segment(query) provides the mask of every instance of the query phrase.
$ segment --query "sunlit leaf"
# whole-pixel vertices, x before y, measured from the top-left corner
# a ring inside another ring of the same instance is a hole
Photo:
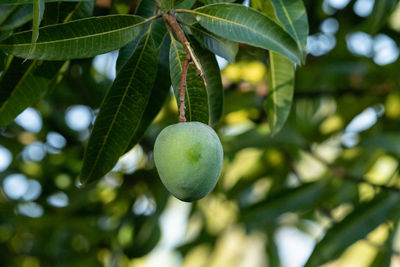
[[[386,192],[379,195],[369,202],[361,204],[355,208],[353,212],[342,221],[330,228],[324,237],[316,246],[306,264],[305,267],[318,266],[332,260],[339,256],[345,249],[355,242],[365,237],[370,232],[382,223],[386,221],[393,210],[396,207],[400,204],[400,195],[396,193],[386,193]]]
[[[275,13],[277,17],[287,31],[296,41],[300,49],[304,60],[306,55],[306,49],[308,33],[309,32],[308,25],[308,21],[305,7],[302,0],[271,0],[275,9]]]
[[[242,220],[249,223],[254,222],[261,222],[275,220],[280,215],[288,211],[295,211],[304,208],[313,206],[320,197],[323,196],[327,184],[325,180],[317,182],[302,185],[296,188],[285,191],[270,197],[253,205],[246,207],[242,212]]]
[[[194,14],[198,22],[206,29],[220,36],[233,41],[245,43],[254,46],[274,51],[284,55],[291,59],[295,63],[300,63],[301,55],[296,43],[290,35],[279,25],[272,20],[256,10],[237,4],[214,4],[191,10],[184,10],[180,11]]]
[[[268,116],[271,133],[274,134],[280,131],[287,119],[290,112],[293,98],[294,88],[294,79],[295,73],[293,63],[285,57],[270,51],[269,57],[270,61],[269,78],[269,90],[265,106]]]

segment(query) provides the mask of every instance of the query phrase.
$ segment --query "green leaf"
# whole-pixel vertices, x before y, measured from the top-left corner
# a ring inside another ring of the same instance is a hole
[[[29,54],[30,42],[32,31],[27,31],[14,34],[0,43],[0,48],[6,52],[21,57],[48,60],[64,60],[76,58],[86,58],[111,51],[119,48],[131,41],[138,35],[145,25],[144,21],[141,17],[129,15],[112,15],[108,16],[87,18],[66,23],[42,27],[39,32],[39,37],[36,43],[36,50],[31,54]]]
[[[265,104],[265,109],[268,115],[270,130],[271,128],[271,134],[277,134],[284,125],[289,115],[293,99],[295,70],[292,62],[285,57],[273,52],[270,52],[269,57],[270,61],[269,78],[269,92]]]
[[[209,123],[209,117],[208,100],[207,91],[201,77],[196,75],[196,69],[194,65],[190,64],[188,69],[186,82],[187,82],[185,93],[185,116],[188,121],[198,121],[207,124]],[[181,80],[181,76],[185,59],[185,52],[183,46],[173,38],[171,38],[170,57],[170,63],[171,79],[177,101],[179,107],[179,89]]]
[[[3,31],[12,30],[23,25],[32,19],[33,7],[32,5],[21,5],[12,10],[12,13],[8,15],[8,16],[3,22],[0,26],[0,31]]]
[[[158,5],[162,11],[168,11],[173,8],[177,5],[184,1],[185,0],[156,0],[158,4]]]
[[[96,180],[105,175],[115,165],[119,158],[126,150],[143,115],[149,99],[153,86],[157,71],[157,67],[158,51],[155,46],[150,34],[146,34],[143,38],[130,59],[123,67],[117,76],[101,107],[98,115],[84,155],[83,165],[80,176],[80,183],[84,183]]]
[[[296,188],[290,189],[279,194],[269,197],[262,201],[247,207],[243,211],[241,216],[242,220],[249,223],[254,222],[260,222],[276,220],[279,215],[289,211],[295,211],[302,208],[306,208],[316,203],[319,198],[323,196],[328,181],[323,180],[317,182],[304,184]]]
[[[298,48],[296,43],[288,33],[279,25],[272,20],[256,10],[237,4],[214,4],[191,10],[180,10],[180,12],[186,12],[194,14],[200,25],[217,35],[233,41],[245,43],[254,46],[274,51],[288,57],[295,63],[300,63],[301,59],[301,53]]]
[[[158,61],[158,69],[154,85],[147,105],[143,115],[136,129],[128,147],[127,151],[134,147],[140,140],[149,126],[160,111],[170,91],[171,84],[170,77],[169,68],[163,64],[164,58],[169,56],[170,38],[165,38],[162,45],[161,44],[160,55]]]
[[[0,6],[0,25],[2,24],[13,11],[14,9],[15,11],[16,7],[15,5],[2,5],[4,6]]]
[[[255,0],[251,1],[251,7],[255,8],[255,9],[260,11],[265,14],[265,15],[279,24],[280,23],[276,17],[274,10],[274,8],[271,2],[272,1],[260,0]]]
[[[214,34],[209,32],[198,25],[189,25],[190,30],[192,34],[196,39],[203,47],[220,56],[231,62],[234,62],[236,55],[238,51],[238,43],[220,37]]]
[[[141,39],[143,34],[147,31],[151,31],[151,35],[156,47],[159,47],[162,43],[165,38],[166,34],[166,29],[164,21],[162,19],[158,19],[150,22],[150,24],[148,28],[143,30],[141,34],[134,40],[130,42],[126,45],[120,49],[117,60],[116,64],[116,68],[117,74],[123,66],[129,59],[132,55],[138,43]]]
[[[0,108],[0,125],[7,125],[11,123],[16,116],[26,108],[39,100],[52,86],[57,74],[62,66],[63,62],[43,62],[36,60],[24,62],[20,59],[14,58],[9,67],[2,75],[0,79]],[[72,11],[65,18],[61,18],[65,21],[77,17],[77,18],[88,15],[86,11],[93,5],[88,2],[86,3],[78,3]]]
[[[211,4],[220,3],[232,3],[236,1],[234,0],[198,0],[201,2],[207,5]]]
[[[305,267],[319,266],[338,257],[344,250],[355,242],[365,237],[370,232],[387,220],[390,214],[400,203],[400,195],[397,193],[386,193],[386,192],[379,195],[369,202],[361,204],[354,209],[354,211],[343,220],[330,228],[324,237],[316,246],[306,264]]]
[[[389,15],[397,3],[397,0],[378,0],[380,1],[375,1],[375,3],[373,9],[371,13],[371,17],[369,21],[370,23],[370,31],[373,35],[374,34],[379,31],[379,30],[387,21],[390,16]]]
[[[389,153],[395,156],[396,157],[400,158],[400,136],[398,133],[390,132],[386,132],[388,133],[371,136],[367,138],[362,139],[359,145],[359,146],[363,148],[384,150]]]
[[[223,88],[221,78],[220,70],[216,59],[214,54],[209,51],[202,48],[200,46],[197,42],[193,41],[192,40],[191,44],[201,64],[206,78],[207,84],[206,88],[207,90],[209,109],[210,117],[209,124],[214,125],[218,122],[222,115],[223,107]]]
[[[271,0],[273,4],[275,11],[276,16],[282,24],[286,30],[292,37],[297,43],[300,49],[302,54],[302,58],[305,59],[306,55],[307,38],[309,31],[307,15],[305,7],[302,0]]]
[[[0,4],[0,5],[5,4],[17,4],[15,5],[22,4],[32,4],[32,3],[37,0],[2,0]],[[79,2],[86,2],[95,1],[93,0],[44,0],[44,2]]]
[[[41,20],[42,20],[45,8],[45,4],[44,0],[34,0],[33,5],[33,12],[32,35],[30,52],[28,53],[32,54],[35,49],[36,42],[39,36],[39,27]]]
[[[40,62],[36,60],[22,63],[22,59],[14,58],[11,64],[6,71],[2,74],[0,82],[0,126],[5,126],[11,123],[16,116],[33,103],[37,102],[47,91],[51,85],[63,62]]]

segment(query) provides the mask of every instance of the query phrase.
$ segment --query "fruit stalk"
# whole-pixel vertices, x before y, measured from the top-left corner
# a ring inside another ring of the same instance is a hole
[[[180,112],[179,121],[182,122],[186,122],[185,111],[185,105],[184,101],[185,97],[186,81],[187,74],[190,62],[194,62],[195,66],[199,73],[204,83],[207,87],[207,84],[203,70],[201,65],[189,43],[186,37],[184,32],[180,26],[174,14],[175,13],[165,13],[161,15],[166,23],[166,25],[168,30],[170,33],[172,39],[173,37],[170,30],[172,28],[179,42],[181,43],[185,50],[186,55],[184,65],[182,70],[181,79],[179,90],[180,96],[180,101],[179,114]]]

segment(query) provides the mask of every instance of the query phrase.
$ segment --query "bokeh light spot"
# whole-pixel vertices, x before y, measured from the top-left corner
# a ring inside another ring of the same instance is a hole
[[[92,120],[92,113],[91,109],[87,106],[83,105],[73,105],[75,106],[70,106],[67,110],[65,116],[65,120],[68,126],[72,129],[76,131],[81,131],[86,130],[89,126]]]
[[[28,107],[30,108],[25,109],[21,114],[16,117],[15,122],[22,127],[28,131],[35,133],[41,132],[40,131],[42,127],[42,119],[40,113],[36,109],[32,108]]]

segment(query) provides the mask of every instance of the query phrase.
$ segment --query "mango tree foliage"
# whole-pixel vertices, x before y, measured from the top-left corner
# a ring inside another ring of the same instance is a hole
[[[0,259],[4,266],[139,266],[153,260],[155,249],[170,232],[182,236],[171,249],[178,266],[192,266],[193,262],[203,266],[282,266],[288,263],[295,266],[396,266],[400,252],[400,173],[400,105],[398,48],[400,7],[397,0],[375,1],[370,14],[358,10],[360,1],[352,1],[341,8],[325,1],[297,0],[167,0],[100,1],[86,0],[2,0],[0,5]],[[170,195],[161,182],[154,164],[154,142],[162,129],[179,121],[180,89],[183,78],[186,82],[184,98],[186,121],[199,121],[214,128],[222,142],[224,155],[222,172],[216,187],[208,196],[185,206]],[[284,243],[293,241],[284,237],[288,233],[306,235],[313,245],[299,262],[287,258]],[[171,225],[166,223],[169,214],[182,215],[182,223]],[[184,69],[189,54],[188,73]]]

